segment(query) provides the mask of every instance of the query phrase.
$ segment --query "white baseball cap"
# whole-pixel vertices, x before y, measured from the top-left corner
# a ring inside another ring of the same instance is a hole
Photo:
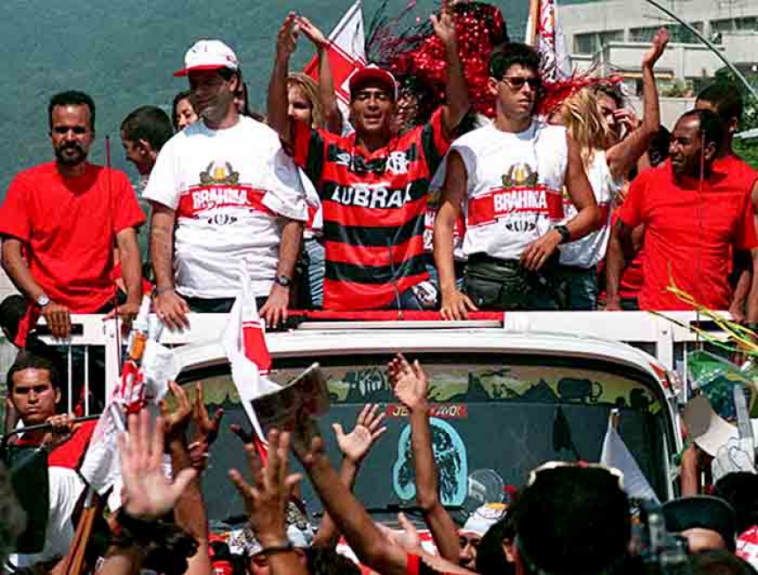
[[[508,508],[504,503],[489,503],[481,506],[472,513],[458,533],[470,533],[478,536],[482,538],[491,527],[506,516]]]
[[[174,73],[173,76],[186,76],[190,71],[197,70],[214,70],[222,68],[227,68],[235,71],[239,69],[239,65],[237,57],[233,50],[220,40],[199,40],[186,52],[184,60],[185,64],[184,68]]]

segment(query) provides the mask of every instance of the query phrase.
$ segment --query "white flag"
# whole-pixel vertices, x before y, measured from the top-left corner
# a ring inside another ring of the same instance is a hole
[[[271,359],[265,341],[264,329],[259,315],[246,268],[242,265],[240,271],[241,289],[230,312],[222,343],[231,366],[232,378],[243,406],[259,439],[265,440],[265,436],[252,406],[252,400],[263,395],[281,389],[278,385],[270,381],[266,375],[271,365]]]
[[[610,416],[608,425],[608,429],[604,439],[600,461],[605,466],[617,468],[624,474],[624,489],[630,497],[651,500],[659,504],[658,497],[648,482],[636,461],[613,424],[613,415]]]
[[[571,65],[563,33],[558,21],[557,0],[531,0],[526,32],[526,42],[534,47],[540,55],[540,74],[544,81],[553,82],[569,78],[571,74]]]

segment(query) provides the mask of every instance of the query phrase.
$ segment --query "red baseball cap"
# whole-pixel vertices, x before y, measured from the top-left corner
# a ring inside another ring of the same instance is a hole
[[[350,77],[349,86],[351,98],[353,97],[355,92],[360,86],[368,81],[375,81],[386,85],[389,87],[394,100],[397,100],[398,94],[398,85],[394,76],[388,71],[381,68],[374,64],[369,65],[357,71]]]
[[[214,70],[223,68],[227,68],[235,71],[239,69],[239,65],[237,57],[233,50],[224,43],[219,40],[200,40],[193,45],[187,52],[184,59],[185,65],[183,69],[176,71],[173,75],[178,77],[187,75],[190,71],[197,70]]]

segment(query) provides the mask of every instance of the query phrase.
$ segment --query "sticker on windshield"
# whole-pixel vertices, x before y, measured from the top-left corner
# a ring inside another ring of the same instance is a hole
[[[443,505],[450,506],[461,506],[466,499],[468,487],[467,450],[458,432],[447,422],[437,418],[430,418],[434,456],[438,471],[440,499]],[[398,458],[393,467],[393,487],[398,497],[403,500],[412,500],[416,495],[414,464],[411,443],[411,425],[406,425],[400,435],[398,443]]]

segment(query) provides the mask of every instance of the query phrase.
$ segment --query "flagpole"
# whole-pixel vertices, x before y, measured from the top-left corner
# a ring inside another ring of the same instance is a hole
[[[682,19],[673,12],[660,4],[655,0],[644,0],[660,10],[678,22],[693,34],[721,60],[726,66],[741,82],[747,89],[754,99],[758,102],[758,94],[751,84],[747,80],[744,76],[723,54],[723,53],[698,30]]]
[[[536,42],[539,16],[539,0],[529,0],[529,14],[527,22],[528,22],[526,33],[525,41],[526,45],[535,46]]]

